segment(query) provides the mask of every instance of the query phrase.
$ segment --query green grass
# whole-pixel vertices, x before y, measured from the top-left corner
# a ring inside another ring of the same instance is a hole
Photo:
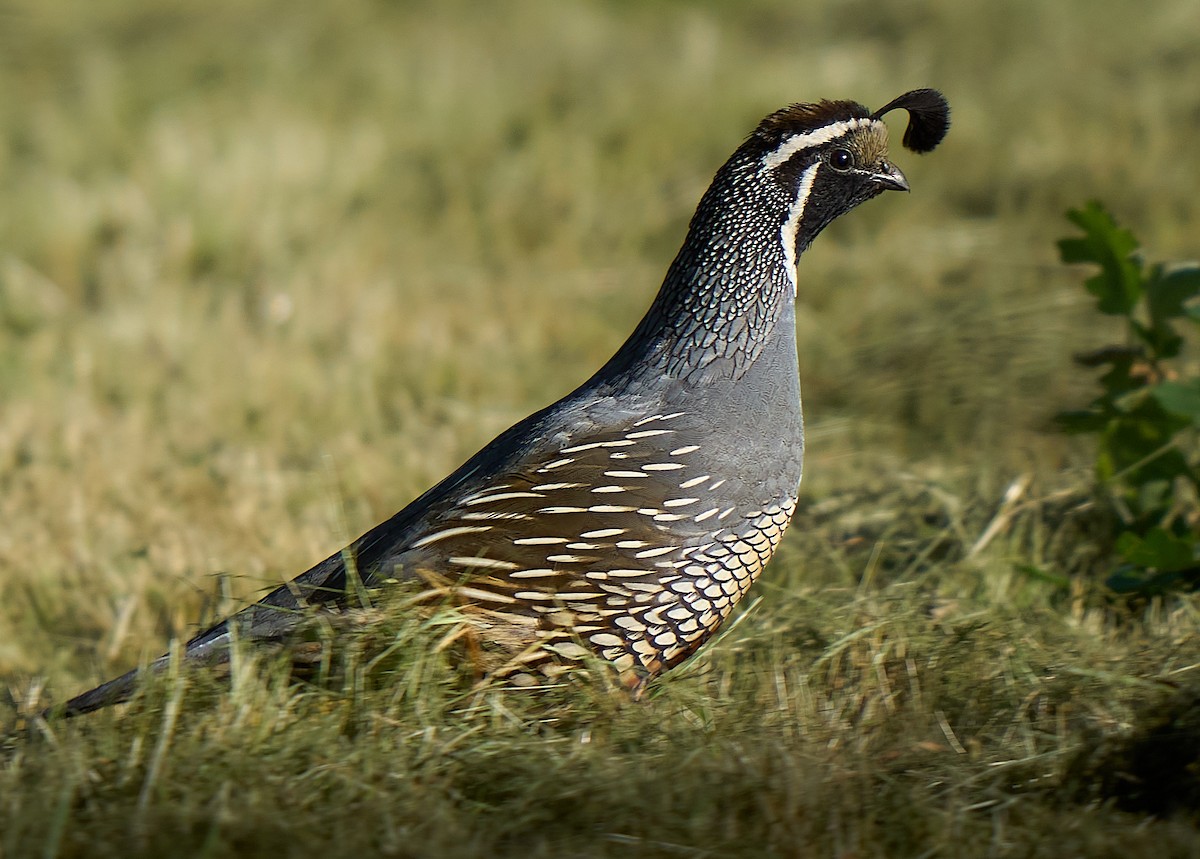
[[[1070,352],[1104,340],[1077,275],[1055,263],[1064,209],[1099,196],[1157,259],[1194,258],[1200,225],[1192,154],[1200,104],[1193,4],[900,2],[798,3],[262,3],[10,2],[0,6],[0,593],[0,675],[10,693],[0,725],[15,725],[24,702],[63,698],[125,669],[319,559],[407,502],[509,424],[575,386],[614,351],[648,304],[713,171],[764,113],[791,101],[850,96],[875,107],[912,86],[942,87],[955,112],[947,143],[927,158],[896,154],[915,191],[877,201],[832,226],[800,263],[800,354],[810,441],[803,505],[783,547],[735,625],[635,704],[597,678],[537,693],[475,689],[441,650],[436,622],[401,617],[349,642],[330,678],[295,684],[267,657],[244,656],[228,682],[162,679],[133,705],[67,723],[27,724],[0,740],[0,855],[793,856],[1200,856],[1199,604],[1194,596],[1114,606],[1092,587],[1109,547],[1087,496],[1089,451],[1046,430],[1053,413],[1089,400],[1092,381],[1070,365]],[[1028,565],[1071,579],[1066,590],[1019,572]]]

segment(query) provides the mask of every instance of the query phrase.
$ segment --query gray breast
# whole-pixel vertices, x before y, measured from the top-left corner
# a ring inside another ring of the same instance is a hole
[[[544,653],[569,654],[581,644],[614,663],[633,680],[671,666],[687,657],[716,629],[755,580],[777,545],[794,509],[801,472],[803,444],[792,318],[790,312],[751,367],[738,378],[716,379],[699,388],[686,379],[662,385],[660,394],[607,398],[585,391],[578,403],[564,402],[561,407],[576,414],[549,416],[551,425],[575,427],[573,432],[560,431],[455,499],[455,504],[424,524],[393,563],[403,576],[419,578],[484,617],[482,623],[525,629],[518,641]],[[513,664],[524,668],[532,659],[527,653]]]

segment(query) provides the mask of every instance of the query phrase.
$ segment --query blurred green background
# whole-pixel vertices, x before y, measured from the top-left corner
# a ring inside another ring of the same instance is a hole
[[[1200,223],[1196,144],[1200,137],[1200,20],[1194,0],[1142,3],[1092,0],[747,2],[481,2],[0,0],[0,593],[0,674],[18,691],[47,680],[60,697],[161,651],[167,641],[301,570],[401,507],[506,426],[578,385],[622,343],[652,298],[710,176],[763,115],[789,102],[849,97],[875,108],[911,87],[943,89],[954,111],[948,140],[928,157],[894,152],[914,191],[873,202],[833,225],[800,261],[799,350],[809,434],[805,505],[860,487],[896,487],[916,474],[955,496],[995,502],[1017,475],[1031,475],[1035,494],[1088,484],[1087,448],[1048,429],[1051,414],[1089,400],[1094,382],[1069,357],[1115,335],[1054,251],[1066,208],[1100,197],[1158,260],[1195,257]],[[804,535],[794,530],[766,578],[785,583],[869,580],[874,568],[799,563]],[[969,570],[951,594],[1011,598],[1004,581]]]

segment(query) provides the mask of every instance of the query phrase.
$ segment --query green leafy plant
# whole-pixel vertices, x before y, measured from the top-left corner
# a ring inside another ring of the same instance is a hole
[[[1119,593],[1151,594],[1200,584],[1200,461],[1196,437],[1200,427],[1200,374],[1183,359],[1187,329],[1200,325],[1200,265],[1145,263],[1132,232],[1120,227],[1097,201],[1067,212],[1067,218],[1084,232],[1057,242],[1063,263],[1099,265],[1100,271],[1084,282],[1101,313],[1124,319],[1125,341],[1074,357],[1084,367],[1101,368],[1100,393],[1086,409],[1056,414],[1058,425],[1067,432],[1093,434],[1097,439],[1096,474],[1098,487],[1115,510],[1119,527],[1114,548],[1122,561],[1105,584]]]

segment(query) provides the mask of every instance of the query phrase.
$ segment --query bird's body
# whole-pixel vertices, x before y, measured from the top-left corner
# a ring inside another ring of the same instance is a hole
[[[504,432],[448,477],[391,518],[267,597],[189,641],[184,656],[196,662],[222,659],[233,637],[254,641],[284,640],[312,611],[345,609],[358,587],[372,590],[402,580],[462,607],[484,636],[507,641],[512,654],[503,671],[554,673],[556,661],[593,653],[635,685],[683,660],[716,630],[757,577],[777,546],[796,505],[804,448],[795,334],[796,259],[832,219],[887,188],[908,189],[902,174],[886,160],[886,130],[878,116],[850,101],[788,107],[768,117],[719,171],[694,215],[687,237],[646,317],[614,357],[577,390]],[[939,94],[921,89],[887,106],[908,108],[917,151],[932,149],[946,132],[946,107]],[[137,681],[133,672],[67,702],[66,713],[81,713],[127,697]]]

